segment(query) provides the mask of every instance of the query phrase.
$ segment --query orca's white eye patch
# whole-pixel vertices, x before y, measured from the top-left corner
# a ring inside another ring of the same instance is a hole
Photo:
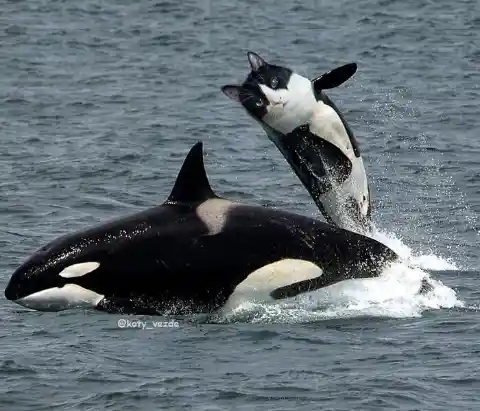
[[[82,263],[79,263],[71,265],[62,270],[59,274],[62,277],[66,278],[70,278],[79,277],[87,274],[93,271],[99,267],[101,263],[95,262],[86,262]]]

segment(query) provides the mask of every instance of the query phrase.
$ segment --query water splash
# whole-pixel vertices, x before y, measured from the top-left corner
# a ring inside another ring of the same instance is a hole
[[[373,238],[389,247],[398,254],[405,263],[411,266],[421,268],[425,270],[439,271],[444,270],[457,270],[459,269],[456,263],[450,258],[439,256],[432,252],[427,254],[415,253],[413,249],[404,243],[403,240],[393,233],[386,233],[377,228],[374,228],[372,236]]]

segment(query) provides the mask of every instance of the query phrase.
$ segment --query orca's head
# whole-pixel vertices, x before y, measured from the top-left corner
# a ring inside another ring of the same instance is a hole
[[[79,239],[72,236],[65,236],[54,241],[36,252],[14,272],[5,290],[6,298],[28,308],[45,311],[57,311],[73,307],[90,307],[95,306],[103,299],[103,295],[92,290],[90,284],[92,283],[90,275],[97,274],[101,269],[101,263],[100,258],[93,258],[92,248],[97,245],[85,239]]]
[[[289,103],[300,94],[311,93],[312,89],[310,81],[307,79],[298,75],[288,68],[267,63],[266,61],[257,54],[252,52],[248,52],[248,58],[251,67],[251,71],[242,85],[229,85],[222,87],[222,91],[229,97],[234,100],[240,102],[250,115],[259,121],[265,121],[266,117],[281,116],[287,108]]]

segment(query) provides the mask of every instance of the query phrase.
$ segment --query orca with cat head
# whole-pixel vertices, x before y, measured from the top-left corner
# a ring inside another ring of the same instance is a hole
[[[252,117],[260,123],[270,139],[278,148],[310,194],[327,221],[344,228],[364,233],[371,232],[371,205],[370,192],[362,157],[355,137],[343,116],[324,90],[337,87],[353,76],[357,68],[355,63],[346,64],[311,80],[296,73],[288,68],[268,63],[257,54],[249,51],[248,55],[251,71],[242,85],[229,85],[222,87],[222,91],[232,99],[240,103]]]
[[[304,216],[264,207],[239,204],[219,197],[212,191],[204,167],[201,142],[193,146],[186,158],[169,197],[164,203],[139,213],[111,221],[92,228],[66,235],[51,242],[36,252],[14,272],[5,290],[6,298],[29,308],[54,311],[75,307],[92,307],[109,312],[124,312],[141,314],[170,313],[211,312],[232,302],[239,295],[252,292],[264,299],[282,299],[330,285],[346,279],[374,277],[380,274],[386,263],[397,259],[397,255],[386,246],[370,238]]]

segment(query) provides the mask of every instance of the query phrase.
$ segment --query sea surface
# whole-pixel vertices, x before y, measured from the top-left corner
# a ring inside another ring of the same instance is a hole
[[[249,70],[246,51],[256,51],[268,61],[287,66],[312,78],[341,64],[356,61],[360,69],[350,81],[328,93],[344,113],[360,143],[372,188],[376,237],[396,250],[404,259],[376,279],[349,281],[272,306],[247,300],[233,311],[214,317],[149,317],[109,315],[87,310],[46,313],[30,311],[0,297],[0,410],[38,410],[348,410],[480,410],[480,265],[480,3],[476,0],[242,1],[52,0],[0,1],[0,287],[3,291],[14,269],[39,248],[57,236],[164,202],[187,152],[196,141],[204,141],[207,171],[216,193],[236,201],[289,210],[322,219],[302,185],[258,125],[220,91],[222,85],[241,82]],[[416,294],[423,275],[429,276],[435,288],[424,296]],[[161,328],[152,321],[171,321]]]

